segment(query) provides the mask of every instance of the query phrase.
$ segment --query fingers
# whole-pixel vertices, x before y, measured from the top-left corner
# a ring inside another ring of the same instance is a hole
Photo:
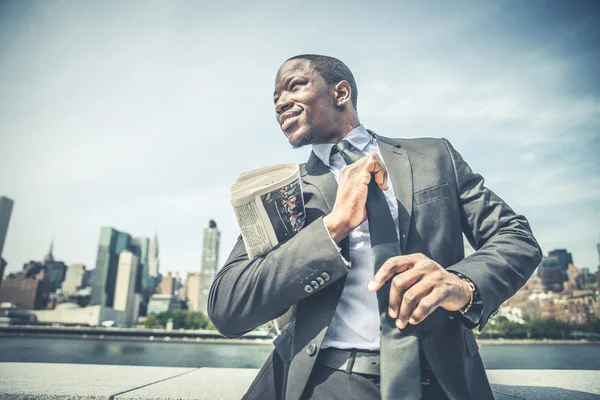
[[[428,295],[426,295],[419,301],[417,305],[408,319],[408,323],[415,325],[420,323],[432,313],[440,304],[443,299],[443,294],[441,290],[435,288],[430,291]],[[406,323],[400,325],[405,325],[399,329],[404,329]]]
[[[378,185],[382,190],[388,190],[387,177],[387,170],[383,162],[380,158],[376,153],[373,153],[366,157],[365,156],[366,167],[367,171],[373,175],[373,177]]]
[[[409,323],[418,324],[439,306],[447,294],[444,293],[443,278],[444,272],[441,266],[421,253],[399,256],[388,259],[374,276],[368,287],[372,291],[378,290],[391,278],[388,312],[391,318],[395,318],[397,327],[403,330]]]
[[[416,254],[404,255],[390,258],[383,264],[374,276],[368,286],[369,291],[377,291],[382,287],[384,283],[395,275],[411,268],[417,263],[427,259],[423,254]]]
[[[423,272],[417,269],[412,269],[401,274],[398,274],[392,279],[390,289],[389,298],[388,313],[391,318],[398,318],[400,306],[404,301],[404,294],[419,281],[423,278]]]
[[[401,301],[397,318],[396,325],[398,328],[403,329],[407,326],[414,310],[423,299],[432,292],[433,286],[429,280],[421,280],[407,290],[405,292]]]
[[[363,165],[358,163],[353,163],[355,164],[343,166],[340,172],[338,186],[339,188],[341,185],[348,184],[354,186],[365,186],[365,194],[366,192],[366,188],[369,184],[373,177],[372,173],[367,170]]]
[[[346,178],[350,174],[357,172],[359,171],[362,183],[368,185],[372,178],[382,190],[388,190],[387,175],[388,175],[387,170],[382,160],[376,153],[372,153],[362,159],[354,164],[342,167],[340,177],[340,184],[342,181],[342,177]]]

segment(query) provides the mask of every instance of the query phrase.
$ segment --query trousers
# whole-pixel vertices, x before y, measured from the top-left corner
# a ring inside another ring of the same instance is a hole
[[[381,400],[379,381],[380,376],[354,373],[348,373],[344,371],[331,368],[321,365],[317,361],[305,388],[301,400]],[[429,368],[421,351],[421,366],[422,382],[427,381],[427,384],[422,383],[423,400],[448,400],[439,383]],[[402,393],[398,393],[397,399],[402,399]]]

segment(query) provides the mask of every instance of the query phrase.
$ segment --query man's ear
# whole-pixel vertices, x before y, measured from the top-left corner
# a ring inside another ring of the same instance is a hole
[[[351,96],[351,88],[348,82],[344,80],[342,80],[335,86],[334,91],[334,102],[337,107],[342,107],[350,100]]]

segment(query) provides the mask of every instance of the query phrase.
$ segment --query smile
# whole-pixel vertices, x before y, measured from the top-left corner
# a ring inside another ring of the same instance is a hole
[[[282,120],[281,125],[281,129],[285,131],[285,130],[297,120],[301,113],[302,112],[299,112],[295,113],[291,113],[283,115],[281,119]]]

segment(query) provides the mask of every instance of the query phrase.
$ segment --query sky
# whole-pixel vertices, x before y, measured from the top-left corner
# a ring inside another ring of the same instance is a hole
[[[287,58],[304,53],[326,54],[343,60],[352,70],[358,85],[358,110],[362,124],[386,137],[447,137],[474,170],[486,177],[486,185],[527,218],[545,254],[556,248],[568,248],[577,266],[595,270],[599,262],[596,245],[600,240],[600,40],[600,5],[593,1],[501,1],[343,2],[304,1],[300,3],[266,2],[138,1],[4,1],[0,2],[0,194],[15,200],[3,256],[8,262],[7,272],[19,270],[29,260],[41,260],[54,240],[54,257],[67,263],[82,263],[93,269],[101,226],[110,226],[136,236],[159,236],[161,272],[196,272],[200,270],[203,230],[213,218],[221,231],[220,266],[225,261],[239,234],[229,198],[229,188],[241,172],[279,162],[306,162],[311,148],[292,149],[276,123],[272,95],[275,72]]]

